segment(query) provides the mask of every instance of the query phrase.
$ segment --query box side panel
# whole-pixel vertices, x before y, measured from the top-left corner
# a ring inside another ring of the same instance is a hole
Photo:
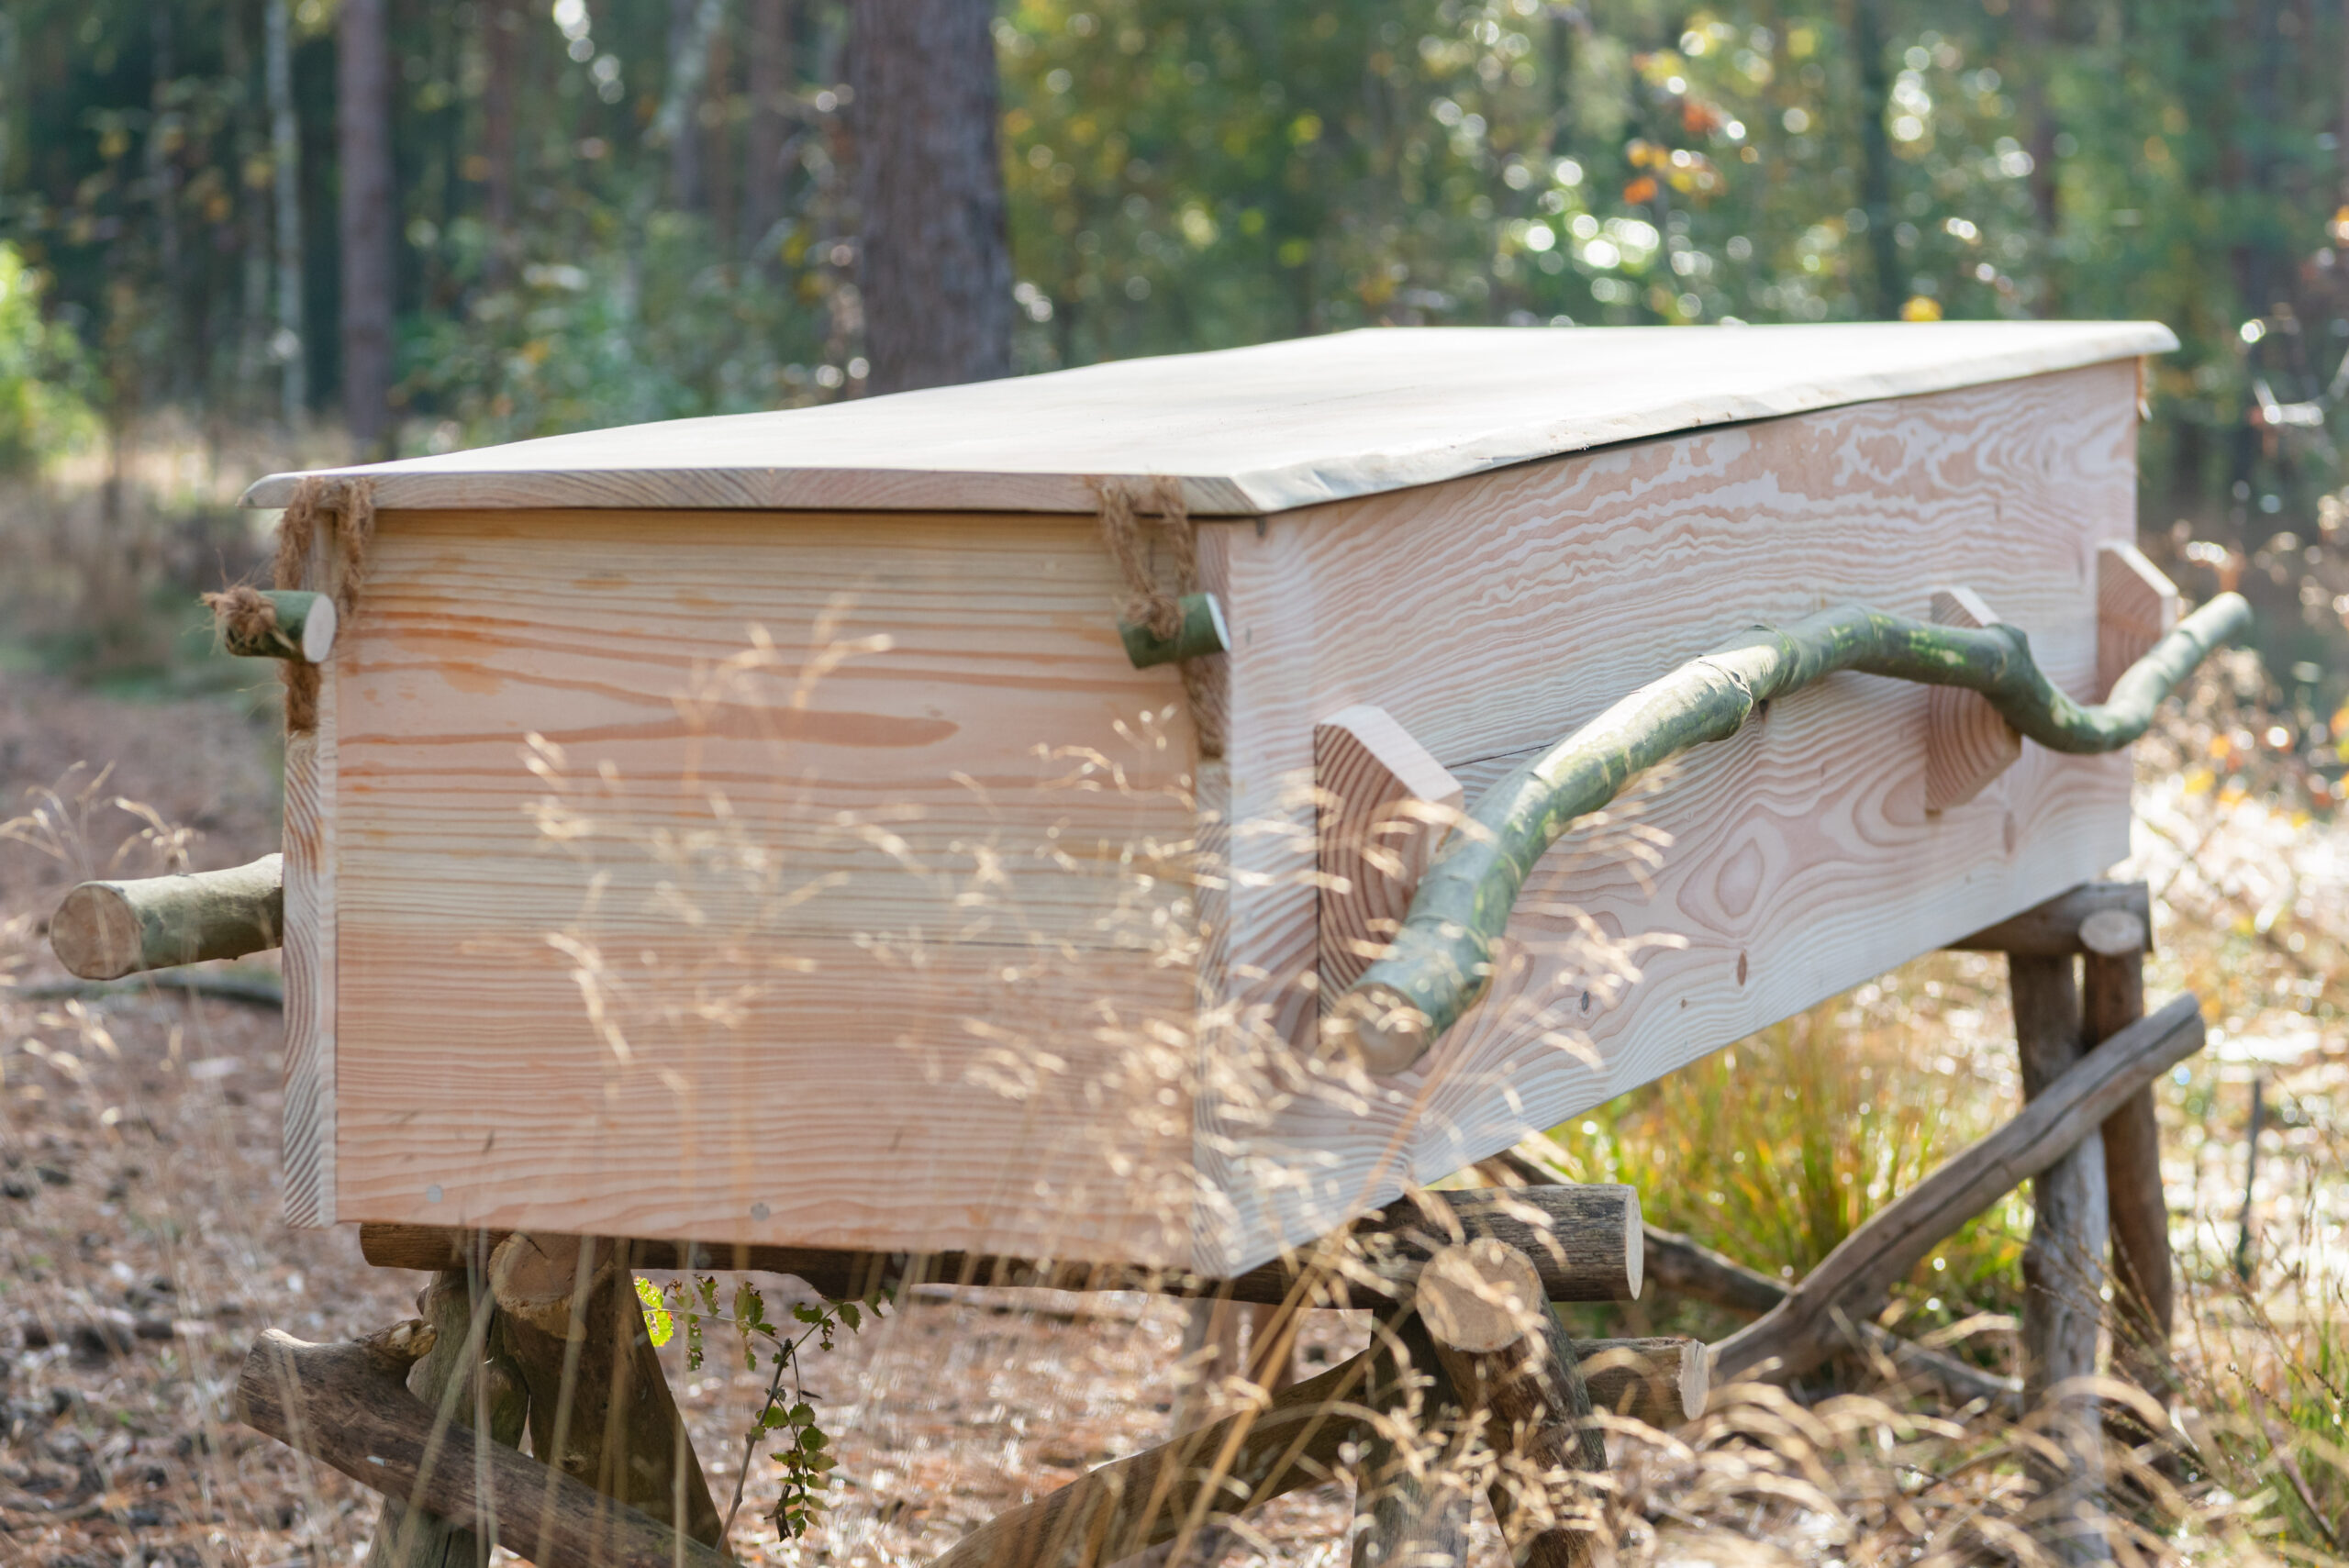
[[[1114,573],[1090,523],[1060,518],[390,512],[382,517],[361,612],[339,649],[339,1215],[343,1218],[894,1249],[984,1248],[1157,1260],[1186,1253],[1191,1195],[1187,1048],[1194,1006],[1189,873],[1191,737],[1174,670],[1133,671],[1116,636]]]
[[[1697,751],[1552,850],[1522,893],[1489,996],[1413,1072],[1370,1085],[1301,1065],[1315,1021],[1311,726],[1353,702],[1384,706],[1466,784],[1469,797],[1631,691],[1745,628],[1854,601],[1926,619],[1934,588],[1963,584],[2030,634],[2039,662],[2075,697],[2095,699],[2097,544],[2134,537],[2135,369],[2115,365],[1674,438],[1286,517],[1227,535],[1231,622],[1232,967],[1235,1011],[1291,1045],[1289,1068],[1255,1075],[1252,1093],[1201,1108],[1202,1167],[1228,1196],[1225,1261],[1241,1267],[1417,1180],[1434,1178],[2094,874],[2127,853],[2129,761],[2061,758],[2032,748],[1978,797],[1942,814],[1924,811],[1925,689],[1841,674],[1778,703],[1734,740]]]

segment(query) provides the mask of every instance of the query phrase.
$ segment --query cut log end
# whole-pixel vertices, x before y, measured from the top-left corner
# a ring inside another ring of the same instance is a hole
[[[1469,1353],[1496,1353],[1535,1331],[1550,1308],[1538,1270],[1527,1255],[1496,1239],[1480,1238],[1440,1251],[1424,1267],[1418,1282],[1416,1306],[1437,1340]]]
[[[1388,1076],[1407,1070],[1423,1057],[1433,1042],[1434,1036],[1430,1017],[1394,989],[1372,982],[1348,993],[1323,1024],[1324,1043],[1334,1051],[1357,1052],[1365,1071],[1375,1076]]]
[[[71,973],[88,980],[115,980],[138,973],[142,969],[142,922],[117,884],[84,883],[69,891],[50,919],[51,950]]]
[[[1697,1418],[1703,1412],[1711,1386],[1711,1355],[1707,1346],[1696,1340],[1673,1338],[1589,1343],[1577,1346],[1585,1353],[1580,1366],[1595,1408],[1662,1426]]]
[[[2133,910],[2106,907],[2088,914],[2078,928],[2079,943],[2087,953],[2106,957],[2142,953],[2149,948],[2149,935],[2144,919]]]

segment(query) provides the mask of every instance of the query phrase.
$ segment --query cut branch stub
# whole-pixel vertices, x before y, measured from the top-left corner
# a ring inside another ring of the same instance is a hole
[[[1415,887],[1465,799],[1460,782],[1382,707],[1357,704],[1314,726],[1318,811],[1317,856],[1319,873],[1318,960],[1320,995],[1336,997],[1384,951],[1400,929]]]
[[[301,590],[266,590],[243,588],[205,596],[216,616],[223,650],[233,656],[264,657],[321,664],[329,658],[338,633],[339,615],[333,599],[328,595]]]
[[[2150,951],[2150,894],[2145,883],[2087,883],[1999,923],[1947,944],[1952,950],[2000,952],[2020,956],[2049,956],[2088,953],[2110,956],[2123,951]]]
[[[1228,651],[1231,641],[1220,602],[1210,593],[1194,593],[1182,595],[1176,602],[1182,617],[1173,637],[1162,637],[1145,622],[1121,621],[1119,632],[1134,668],[1144,668]]]
[[[1959,687],[1933,686],[1927,693],[1927,759],[1925,777],[1925,808],[1938,813],[1969,802],[2021,758],[2021,737],[1981,694]],[[1932,598],[1932,618],[1936,625],[1980,629],[1998,624],[1998,617],[1970,588],[1954,587],[1937,591]]]
[[[282,856],[273,853],[245,866],[141,880],[84,883],[69,891],[50,921],[50,946],[68,971],[86,980],[111,980],[147,971],[201,962],[239,957],[280,946],[283,929]]]
[[[2062,754],[2099,754],[2119,750],[2144,733],[2158,705],[2215,647],[2241,634],[2251,621],[2248,602],[2229,592],[2187,617],[2120,677],[2104,705],[2085,707],[2054,687],[2031,656],[2027,637],[2007,624],[1975,629],[1929,625],[1857,606],[1823,611],[1785,627],[1751,631],[1639,690],[1499,782],[1478,800],[1422,878],[1397,939],[1340,1000],[1323,1032],[1341,1050],[1352,1046],[1373,1073],[1390,1074],[1408,1068],[1479,999],[1490,981],[1492,955],[1526,880],[1547,849],[1578,819],[1609,804],[1634,777],[1694,748],[1736,735],[1760,705],[1844,671],[1978,692],[2024,737]]]

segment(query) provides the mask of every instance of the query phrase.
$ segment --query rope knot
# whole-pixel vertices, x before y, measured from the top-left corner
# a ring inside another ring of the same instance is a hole
[[[272,575],[276,589],[300,589],[313,585],[306,582],[321,539],[330,545],[322,582],[314,585],[331,598],[342,625],[351,626],[375,527],[373,481],[369,479],[304,476],[281,519]],[[286,690],[286,724],[289,734],[317,729],[321,673],[317,666],[294,661],[280,667]]]
[[[213,612],[223,642],[259,645],[276,639],[279,625],[274,605],[258,589],[242,584],[220,593],[207,593],[202,595],[203,601]]]

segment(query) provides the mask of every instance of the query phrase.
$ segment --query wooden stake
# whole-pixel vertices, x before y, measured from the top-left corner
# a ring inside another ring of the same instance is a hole
[[[1844,1340],[1836,1320],[1856,1323],[1874,1318],[1890,1289],[1962,1224],[2074,1149],[2151,1078],[2200,1049],[2205,1036],[2199,1005],[2186,995],[2111,1038],[2027,1102],[2019,1116],[1959,1153],[1854,1231],[1791,1291],[1785,1302],[1714,1348],[1714,1375],[1722,1382],[1757,1374],[1773,1362],[1780,1378],[1800,1377],[1826,1361]]]
[[[418,1302],[434,1334],[433,1345],[409,1373],[408,1385],[433,1415],[434,1429],[421,1463],[426,1471],[442,1462],[474,1465],[480,1480],[478,1458],[469,1448],[451,1449],[451,1433],[477,1443],[484,1431],[491,1442],[517,1450],[527,1415],[528,1393],[518,1368],[502,1352],[494,1307],[484,1291],[477,1298],[463,1270],[439,1273]],[[495,1531],[476,1531],[419,1507],[420,1497],[386,1494],[365,1562],[369,1568],[487,1568]]]
[[[2172,1386],[2167,1361],[2174,1318],[2175,1280],[2161,1166],[2160,1134],[2150,1086],[2129,1098],[2103,1125],[2102,1134],[2119,1318],[2115,1336],[2115,1362],[2132,1381],[2160,1399]],[[2093,953],[2083,960],[2083,1038],[2089,1048],[2097,1048],[2143,1016],[2143,960],[2134,951],[2110,955]]]
[[[2161,700],[2215,648],[2249,626],[2250,607],[2240,595],[2223,593],[2165,636],[2116,683],[2105,705],[2086,708],[2054,687],[2032,660],[2025,636],[2009,625],[1973,629],[1929,625],[1858,606],[1825,610],[1783,627],[1759,628],[1689,662],[1619,702],[1582,728],[1508,775],[1480,797],[1426,872],[1389,953],[1367,968],[1324,1021],[1323,1039],[1357,1051],[1368,1071],[1387,1075],[1408,1068],[1477,1001],[1488,984],[1493,952],[1527,877],[1551,845],[1578,819],[1609,805],[1632,779],[1695,747],[1734,736],[1760,705],[1846,671],[1977,692],[2023,736],[2063,754],[2095,754],[2119,750],[2143,733]]]
[[[1372,1410],[1353,1468],[1355,1486],[1352,1568],[1464,1568],[1473,1496],[1471,1468],[1480,1433],[1462,1408],[1427,1331],[1416,1315],[1407,1315],[1397,1324],[1375,1329],[1375,1352],[1363,1402]]]
[[[388,1496],[399,1496],[470,1531],[491,1532],[540,1563],[596,1563],[609,1568],[734,1568],[729,1557],[503,1445],[477,1442],[468,1427],[445,1428],[436,1456],[428,1462],[437,1418],[405,1385],[407,1369],[430,1342],[395,1348],[383,1336],[362,1344],[309,1344],[269,1329],[250,1352],[232,1395],[232,1411],[240,1421]]]
[[[1595,1560],[1586,1505],[1576,1502],[1567,1477],[1575,1471],[1602,1473],[1608,1466],[1603,1437],[1590,1421],[1594,1403],[1579,1371],[1580,1358],[1542,1293],[1531,1259],[1488,1238],[1448,1249],[1432,1259],[1419,1278],[1416,1302],[1440,1362],[1464,1407],[1483,1414],[1487,1440],[1501,1463],[1487,1493],[1516,1562],[1532,1568],[1580,1568]]]
[[[207,595],[218,617],[223,651],[234,656],[275,658],[319,664],[328,660],[337,636],[339,615],[331,595],[299,590],[247,590],[253,613],[240,613],[239,595]]]
[[[489,1282],[507,1323],[507,1338],[529,1392],[529,1427],[533,1452],[600,1493],[665,1524],[680,1521],[692,1540],[716,1545],[722,1524],[645,1329],[627,1251],[607,1240],[570,1237],[540,1238],[517,1233],[501,1241],[490,1257]],[[507,1543],[528,1555],[531,1542],[516,1538]]]
[[[50,924],[51,947],[69,972],[86,980],[111,980],[150,970],[242,956],[280,946],[283,932],[282,856],[273,853],[241,867],[138,880],[84,882],[68,892]]]
[[[2036,1533],[2065,1562],[2101,1562],[2112,1555],[2103,1531],[2103,1444],[2099,1402],[2092,1396],[2064,1393],[2061,1385],[2096,1375],[2109,1225],[2105,1162],[2099,1126],[2086,1129],[2074,1147],[2047,1164],[2032,1180],[2033,1226],[2022,1262],[2025,1294],[2022,1332],[2026,1405],[2042,1413],[2063,1459],[2033,1451],[2025,1464],[2041,1486]],[[2073,958],[2011,956],[2009,982],[2026,1104],[2044,1094],[2082,1060],[2081,1014]]]

